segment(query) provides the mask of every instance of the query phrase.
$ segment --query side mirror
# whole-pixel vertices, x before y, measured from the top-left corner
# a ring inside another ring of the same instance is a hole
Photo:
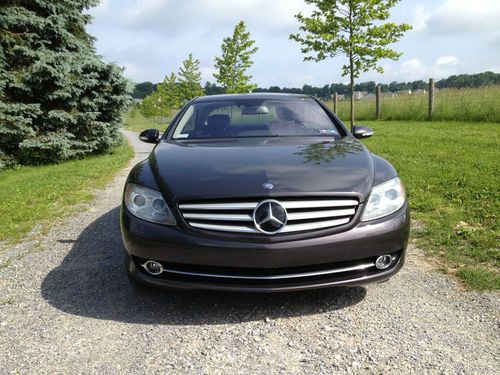
[[[139,140],[140,140],[147,143],[158,143],[160,136],[160,131],[157,129],[149,129],[142,131],[139,135]]]
[[[374,133],[372,129],[368,127],[364,126],[354,126],[353,129],[352,134],[353,134],[355,138],[360,139],[367,138],[371,137]]]

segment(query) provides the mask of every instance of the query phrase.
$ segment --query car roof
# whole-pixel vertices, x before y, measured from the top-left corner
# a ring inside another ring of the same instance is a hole
[[[204,96],[199,97],[194,100],[194,102],[203,102],[210,101],[210,102],[222,100],[232,100],[230,99],[239,100],[244,99],[271,100],[275,99],[276,100],[304,99],[312,99],[312,97],[308,95],[300,94],[276,93],[247,93],[245,94],[223,94]]]

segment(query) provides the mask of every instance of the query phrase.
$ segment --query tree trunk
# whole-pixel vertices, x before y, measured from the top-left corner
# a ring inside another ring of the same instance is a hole
[[[354,89],[354,53],[353,36],[354,32],[353,25],[353,16],[354,8],[353,10],[354,5],[352,1],[349,1],[349,53],[350,75],[350,118],[351,132],[355,131],[354,130]]]
[[[354,79],[353,64],[353,60],[351,55],[350,60],[350,71],[351,69],[350,76],[350,118],[351,132],[353,131],[354,123]]]

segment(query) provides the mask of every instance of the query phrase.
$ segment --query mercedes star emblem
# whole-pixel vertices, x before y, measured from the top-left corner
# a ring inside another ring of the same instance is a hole
[[[253,218],[256,228],[261,232],[267,234],[275,234],[280,232],[285,226],[287,222],[287,213],[286,209],[282,205],[282,204],[275,200],[264,200],[258,204],[253,213]]]

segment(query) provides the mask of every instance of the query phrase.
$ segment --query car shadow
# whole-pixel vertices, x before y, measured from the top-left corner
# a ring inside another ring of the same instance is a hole
[[[364,299],[367,291],[361,287],[352,288],[342,287],[287,293],[269,294],[169,291],[153,289],[144,291],[136,291],[129,283],[125,273],[123,257],[123,247],[119,225],[119,206],[102,216],[87,227],[81,234],[61,264],[49,272],[42,284],[42,295],[54,307],[67,313],[94,318],[134,323],[189,325],[234,323],[314,314],[341,309],[358,303]]]

